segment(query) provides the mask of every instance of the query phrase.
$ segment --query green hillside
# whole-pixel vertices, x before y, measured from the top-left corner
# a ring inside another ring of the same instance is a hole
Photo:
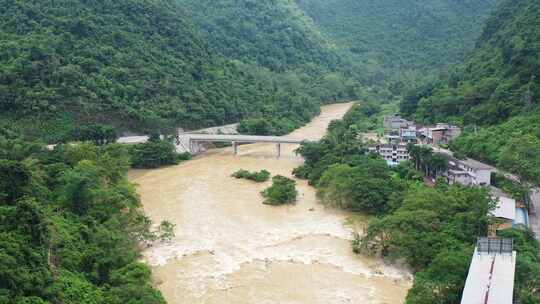
[[[355,2],[334,3],[330,2],[281,0],[264,1],[242,0],[182,0],[154,1],[150,0],[88,1],[66,0],[53,2],[0,0],[0,5],[5,8],[0,13],[0,125],[21,131],[27,136],[53,142],[71,139],[81,125],[100,123],[114,126],[117,130],[146,132],[175,126],[194,128],[241,121],[250,118],[244,125],[247,133],[254,133],[257,125],[263,124],[267,133],[283,134],[305,123],[318,112],[318,106],[323,102],[356,99],[384,101],[400,94],[406,79],[415,79],[423,68],[460,57],[475,34],[475,25],[491,2],[487,0],[465,2],[461,5],[451,5],[441,1],[426,7],[415,3],[412,10],[393,2],[379,4],[366,1],[365,19],[350,13],[365,10]],[[328,15],[340,13],[333,25]],[[397,14],[389,13],[393,6],[400,8]],[[399,34],[413,24],[404,36]]]
[[[473,157],[484,160],[518,174],[532,182],[540,183],[540,156],[536,151],[540,151],[540,110],[538,103],[540,92],[540,18],[540,2],[523,0],[513,1],[506,0],[500,3],[493,14],[488,19],[474,51],[463,65],[455,67],[449,74],[430,86],[409,93],[402,104],[401,110],[405,114],[427,122],[450,121],[466,126],[466,132],[452,144],[452,148]]]
[[[151,241],[164,235],[150,229],[151,221],[142,214],[140,201],[133,185],[128,182],[129,157],[125,148],[116,144],[100,147],[88,144],[58,146],[53,152],[38,144],[25,142],[0,130],[0,304],[95,304],[99,303],[116,304],[166,304],[161,293],[153,287],[150,268],[140,261],[142,248]]]
[[[410,0],[296,0],[300,7],[308,14],[327,36],[335,41],[336,47],[352,58],[368,74],[373,85],[384,81],[394,94],[401,94],[400,90],[423,78],[432,74],[448,64],[458,62],[472,48],[487,14],[497,0],[467,0],[463,1],[447,0],[426,1]]]
[[[279,79],[286,78],[286,84],[295,83],[296,91],[303,93],[325,102],[380,96],[377,91],[366,91],[367,77],[348,60],[350,59],[339,54],[332,40],[324,36],[312,21],[296,4],[293,0],[275,0],[265,1],[243,0],[177,0],[190,14],[196,27],[200,29],[203,38],[213,50],[229,60],[238,61],[254,67],[268,69]]]
[[[324,92],[307,92],[311,84],[295,74],[279,75],[265,68],[223,58],[210,47],[175,1],[132,0],[108,1],[84,1],[68,0],[55,2],[2,0],[0,4],[4,9],[0,13],[0,122],[23,132],[27,135],[53,141],[69,138],[78,125],[96,122],[111,124],[122,130],[146,130],[173,125],[191,128],[235,122],[247,116],[286,117],[288,124],[295,126],[310,119],[318,110],[320,100],[334,94],[332,86]]]
[[[309,21],[292,1],[286,0],[255,1],[251,0],[178,0],[193,17],[193,21],[201,30],[202,36],[206,38],[212,48],[226,57],[260,65],[279,72],[297,69],[304,70],[309,66],[313,69],[324,69],[329,70],[336,67],[340,59],[331,48],[331,44],[311,25]]]
[[[416,114],[419,118],[429,121],[448,119],[465,124],[474,124],[485,125],[497,123],[504,121],[511,117],[522,113],[525,108],[527,112],[534,108],[534,99],[540,95],[539,77],[540,61],[540,3],[536,1],[517,0],[519,1],[503,1],[488,19],[474,51],[468,60],[461,66],[457,67],[436,85],[433,93],[426,100],[411,99],[407,107],[407,114],[412,114],[417,106]]]

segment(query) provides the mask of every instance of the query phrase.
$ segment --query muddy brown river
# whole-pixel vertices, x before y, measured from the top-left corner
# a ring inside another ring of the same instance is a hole
[[[265,169],[276,175],[292,176],[291,171],[302,163],[302,158],[294,154],[295,145],[282,145],[282,157],[277,159],[274,144],[252,144],[239,146],[239,155],[234,156],[231,148],[212,150],[183,164],[156,170],[139,170],[130,172],[130,179],[137,184],[146,214],[156,223],[166,219],[176,224],[173,242],[156,244],[144,252],[145,261],[152,266],[155,283],[170,304],[253,304],[277,303],[281,304],[386,303],[402,303],[411,284],[411,276],[407,270],[385,264],[382,260],[355,255],[351,249],[350,242],[353,230],[362,228],[362,221],[350,213],[325,208],[316,201],[315,189],[298,179],[299,198],[296,205],[279,207],[264,205],[259,192],[269,186],[270,182],[259,184],[229,177],[232,173],[240,169],[253,170]],[[295,138],[319,138],[323,136],[330,121],[342,117],[352,104],[334,104],[322,108],[322,113],[309,124],[289,135]]]

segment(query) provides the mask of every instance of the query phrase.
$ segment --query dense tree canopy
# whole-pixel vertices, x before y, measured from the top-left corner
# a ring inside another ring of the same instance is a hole
[[[272,178],[272,185],[260,193],[264,198],[264,204],[272,205],[294,204],[297,198],[298,192],[296,189],[296,182],[289,178],[279,175],[277,175]]]
[[[91,123],[111,124],[119,130],[151,131],[165,127],[176,126],[191,128],[235,122],[250,116],[291,120],[280,123],[298,127],[316,114],[321,100],[335,100],[349,98],[348,90],[357,84],[343,85],[344,76],[338,73],[329,73],[333,60],[315,38],[296,43],[305,33],[303,28],[284,12],[277,13],[274,29],[278,33],[275,39],[293,43],[285,49],[268,38],[258,57],[272,58],[263,52],[287,51],[273,60],[280,63],[280,68],[250,60],[248,55],[241,58],[224,57],[208,44],[214,40],[201,34],[185,12],[186,7],[174,1],[129,0],[113,1],[86,1],[68,0],[57,2],[2,0],[0,4],[4,8],[0,14],[0,123],[6,123],[32,137],[40,137],[52,142],[70,139],[77,134],[78,126]],[[245,40],[232,42],[235,46],[247,48],[246,54],[251,54],[254,49],[246,37],[237,37]],[[265,13],[275,6],[264,6],[267,10],[252,18],[257,24],[265,24]],[[296,55],[299,62],[281,62],[285,57],[292,58],[291,53]],[[256,36],[269,29],[254,28]],[[296,28],[294,32],[286,31],[289,26]],[[304,67],[297,72],[296,64]],[[258,10],[248,10],[252,15]]]
[[[537,108],[537,100],[540,95],[540,74],[540,35],[537,29],[540,25],[540,5],[537,1],[519,0],[515,1],[503,0],[495,9],[486,22],[475,49],[465,63],[452,69],[450,73],[441,78],[431,92],[418,94],[416,98],[409,98],[404,106],[406,114],[415,114],[418,119],[430,122],[449,120],[464,124],[489,125],[502,122],[525,111],[530,111]]]
[[[410,146],[412,161],[403,163],[392,169],[375,155],[368,155],[358,131],[367,130],[359,126],[371,126],[365,121],[376,121],[382,110],[365,103],[359,103],[352,108],[343,120],[332,122],[326,135],[319,143],[304,143],[298,151],[305,159],[305,164],[294,171],[297,176],[307,178],[317,187],[317,193],[323,203],[332,206],[375,215],[370,222],[365,235],[357,235],[352,244],[355,252],[377,254],[389,259],[404,261],[414,270],[414,283],[407,296],[406,302],[412,304],[444,303],[449,304],[459,303],[467,275],[477,237],[487,235],[489,224],[494,221],[489,212],[495,206],[487,188],[450,185],[439,179],[434,187],[423,184],[423,177],[428,174],[435,176],[448,165],[447,160],[439,157],[429,148],[418,146]],[[537,295],[540,263],[537,255],[539,243],[529,231],[509,230],[501,235],[517,239],[516,297],[523,303],[540,303]],[[520,146],[517,142],[502,153],[509,167],[516,171],[523,170],[528,174],[535,165],[523,160],[529,158],[522,155],[537,143],[530,138],[526,145]],[[495,182],[522,198],[522,188],[499,178]]]
[[[193,128],[241,121],[246,118],[265,120],[269,127],[262,131],[281,135],[303,124],[318,112],[319,103],[340,100],[386,98],[399,94],[403,84],[386,80],[385,66],[400,67],[409,59],[416,63],[423,57],[440,62],[441,50],[448,49],[448,57],[458,57],[475,36],[475,27],[492,1],[486,0],[467,1],[456,6],[441,0],[429,7],[418,6],[413,15],[403,16],[409,4],[387,2],[364,9],[346,1],[340,5],[318,1],[273,0],[269,1],[237,0],[175,0],[159,1],[143,0],[91,1],[65,0],[57,2],[1,0],[0,18],[0,125],[9,125],[24,132],[27,136],[43,138],[52,143],[74,138],[81,125],[98,123],[115,127],[120,135],[124,130],[149,131],[174,126]],[[380,33],[398,37],[382,20],[390,7],[400,7],[398,32],[422,16],[422,22],[414,26],[405,42],[382,38]],[[335,24],[328,24],[328,16],[319,16],[329,8],[344,8],[336,13],[339,24],[350,24],[357,31],[337,30]],[[436,50],[417,51],[420,47],[408,46],[423,39]],[[252,120],[244,124],[246,133],[256,133]],[[453,41],[452,48],[440,41],[447,38]],[[351,17],[351,13],[363,13],[362,18]],[[425,28],[431,28],[434,33],[423,33]]]
[[[437,80],[406,92],[401,107],[401,113],[417,120],[430,123],[446,121],[456,123],[465,127],[463,134],[449,146],[457,152],[498,166],[521,176],[528,182],[539,183],[540,172],[538,168],[540,149],[538,144],[540,112],[537,101],[540,94],[540,31],[540,5],[539,1],[516,0],[502,0],[495,8],[485,23],[481,34],[471,55],[463,64],[455,66]]]
[[[129,148],[130,159],[131,163],[134,168],[157,168],[162,166],[178,164],[182,161],[190,159],[191,155],[188,153],[177,153],[174,143],[174,139],[169,137],[161,138],[157,134],[153,134],[147,142],[135,145]]]
[[[403,89],[414,86],[417,82],[437,75],[439,70],[449,64],[459,62],[471,50],[490,9],[495,5],[496,0],[468,0],[464,1],[448,0],[423,1],[409,0],[381,0],[377,1],[367,0],[363,1],[353,0],[295,0],[299,5],[327,37],[333,40],[341,56],[349,58],[364,76],[364,84],[370,87],[381,87],[390,94],[399,95]]]
[[[75,146],[61,145],[50,151],[37,144],[23,142],[19,139],[0,137],[0,276],[0,303],[115,303],[120,304],[165,303],[159,291],[152,287],[149,267],[138,262],[140,242],[155,238],[149,230],[150,221],[139,212],[140,203],[132,185],[127,182],[126,173],[129,166],[129,158],[125,148],[114,144],[101,147],[85,144]],[[14,145],[20,148],[16,150],[12,149]]]

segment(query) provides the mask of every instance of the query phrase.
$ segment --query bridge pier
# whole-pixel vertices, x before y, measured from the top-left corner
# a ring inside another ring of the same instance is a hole
[[[232,143],[233,151],[234,155],[238,155],[238,143],[236,141],[232,141]]]
[[[281,144],[301,144],[306,140],[300,139],[295,139],[273,136],[260,136],[242,135],[202,134],[185,134],[188,147],[192,154],[196,154],[201,152],[200,142],[230,142],[232,145],[234,155],[238,155],[239,151],[239,145],[243,143],[274,143],[276,147],[277,158],[281,157]]]
[[[194,143],[190,138],[189,143],[189,153],[193,155],[195,155]]]

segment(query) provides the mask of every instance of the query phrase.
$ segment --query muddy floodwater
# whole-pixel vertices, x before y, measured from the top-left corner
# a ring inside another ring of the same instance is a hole
[[[304,181],[298,180],[299,199],[296,205],[279,207],[263,205],[260,191],[269,186],[270,182],[259,184],[229,177],[232,173],[240,169],[253,170],[266,169],[272,173],[291,177],[291,171],[302,163],[303,159],[294,154],[295,145],[282,145],[282,156],[277,159],[275,144],[251,144],[239,146],[239,155],[234,156],[231,148],[215,149],[180,165],[156,170],[130,172],[130,179],[137,184],[146,214],[156,223],[167,220],[176,224],[174,240],[170,243],[158,244],[144,251],[144,258],[153,268],[154,281],[170,304],[229,304],[303,303],[310,304],[357,303],[402,303],[411,284],[410,274],[406,270],[383,263],[380,259],[362,257],[352,253],[350,243],[352,231],[363,225],[356,220],[352,226],[350,213],[325,208],[317,202],[315,190]],[[315,139],[323,136],[330,121],[341,118],[352,104],[336,104],[323,107],[321,115],[306,126],[292,133],[289,137]]]

